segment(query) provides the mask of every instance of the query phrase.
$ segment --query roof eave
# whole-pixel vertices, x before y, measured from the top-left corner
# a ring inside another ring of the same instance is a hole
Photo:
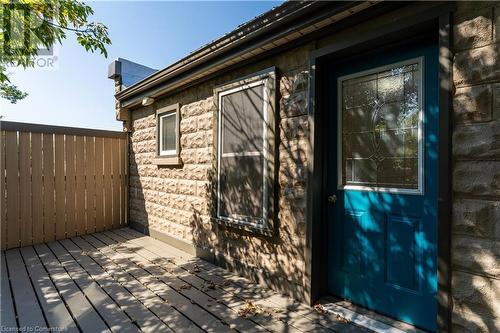
[[[152,91],[148,96],[154,97],[166,93],[168,89],[153,89],[158,85],[170,80],[167,87],[178,86],[174,79],[189,70],[200,68],[205,64],[216,57],[223,57],[244,43],[252,43],[254,48],[243,49],[232,57],[223,58],[223,63],[234,61],[228,65],[234,65],[243,52],[251,56],[269,50],[282,44],[296,39],[354,14],[372,6],[380,1],[371,1],[357,2],[353,1],[340,3],[326,11],[308,20],[302,20],[297,24],[287,26],[291,21],[323,6],[326,2],[312,2],[307,6],[301,6],[280,19],[279,22],[269,24],[242,36],[228,43],[220,40],[225,37],[229,39],[234,37],[233,33],[241,33],[243,26],[222,38],[211,43],[170,66],[119,92],[114,96],[122,105],[122,107],[129,108],[140,104],[140,100],[146,91]],[[217,66],[222,66],[220,61],[202,69],[205,72]],[[273,36],[259,42],[257,38],[269,33]],[[257,19],[264,20],[269,18],[265,14]],[[198,79],[201,73],[196,72],[196,79]],[[250,20],[249,24],[257,24]],[[209,53],[204,51],[210,49]]]
[[[278,23],[282,24],[284,19],[298,13],[315,6],[322,4],[322,2],[310,2],[305,6],[298,6],[301,2],[288,1],[274,9],[259,16],[218,39],[209,43],[169,66],[125,89],[115,95],[118,100],[129,97],[137,91],[157,83],[163,79],[168,74],[197,62],[201,59],[206,60],[222,50],[226,50],[229,45],[233,46],[239,41],[248,41],[253,38],[257,37],[259,32],[263,32],[262,27],[254,31],[247,28],[257,25],[259,21],[267,21],[271,15],[284,15],[279,13],[281,13],[291,9],[295,9],[285,16],[280,16],[280,20],[274,22],[266,26],[274,26]],[[232,41],[230,40],[240,34],[240,37]],[[245,28],[249,29],[242,36],[242,33]],[[248,34],[254,34],[251,36]]]

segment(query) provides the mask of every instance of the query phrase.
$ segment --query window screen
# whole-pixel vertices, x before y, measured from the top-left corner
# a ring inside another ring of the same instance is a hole
[[[247,156],[241,155],[239,156],[229,156],[221,158],[220,191],[220,216],[235,219],[239,221],[256,222],[263,218],[263,156]]]
[[[341,164],[342,185],[364,186],[384,188],[419,189],[419,161],[421,157],[418,138],[419,134],[421,114],[421,96],[420,92],[421,64],[418,59],[414,63],[398,64],[360,75],[356,75],[339,80],[339,85],[341,101],[341,134],[342,148]]]
[[[263,85],[253,87],[222,96],[222,132],[223,154],[237,154],[260,153],[263,151],[264,121],[264,112]]]
[[[267,185],[267,168],[268,156],[266,148],[268,127],[267,122],[267,102],[265,96],[265,82],[258,82],[253,84],[239,87],[220,93],[219,97],[220,109],[219,122],[219,150],[218,217],[228,219],[242,223],[261,224],[266,217],[267,199],[266,195]]]

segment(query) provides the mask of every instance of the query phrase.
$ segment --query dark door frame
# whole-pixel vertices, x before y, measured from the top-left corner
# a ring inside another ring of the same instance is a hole
[[[394,20],[383,26],[371,27],[367,23],[365,31],[340,40],[330,45],[312,52],[310,58],[309,124],[310,134],[310,145],[308,155],[307,205],[306,218],[307,227],[306,236],[306,287],[308,302],[313,304],[322,296],[326,294],[326,231],[326,196],[324,167],[325,143],[324,99],[323,99],[326,76],[322,71],[323,63],[330,57],[347,55],[351,52],[360,52],[371,47],[379,47],[422,32],[438,33],[439,59],[439,112],[438,209],[438,312],[437,319],[438,332],[449,332],[451,325],[451,257],[450,253],[451,237],[451,141],[452,125],[451,121],[452,73],[452,21],[453,3],[417,13],[413,16],[395,17]]]

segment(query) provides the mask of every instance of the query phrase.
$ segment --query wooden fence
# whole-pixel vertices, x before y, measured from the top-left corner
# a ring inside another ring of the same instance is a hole
[[[7,122],[0,122],[0,183],[1,203],[0,208],[1,220],[0,241],[1,249],[5,249],[45,242],[121,227],[127,224],[128,167],[127,138],[125,133],[118,132]]]

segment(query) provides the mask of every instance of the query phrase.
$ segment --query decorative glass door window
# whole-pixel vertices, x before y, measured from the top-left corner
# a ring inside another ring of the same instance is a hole
[[[338,150],[339,172],[339,188],[366,190],[422,193],[423,169],[422,121],[423,116],[422,103],[422,74],[423,58],[410,60],[338,78],[338,98],[339,108],[338,117],[340,146]]]

